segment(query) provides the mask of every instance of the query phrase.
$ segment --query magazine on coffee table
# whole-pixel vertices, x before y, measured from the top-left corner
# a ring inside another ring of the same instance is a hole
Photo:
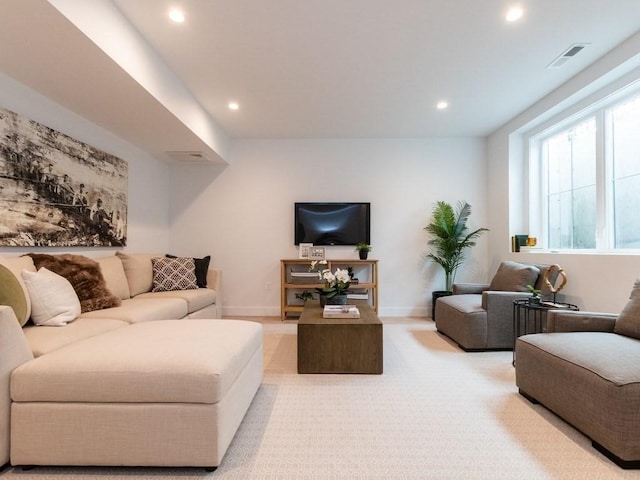
[[[323,318],[360,318],[360,313],[358,309],[355,305],[325,305],[323,312]]]

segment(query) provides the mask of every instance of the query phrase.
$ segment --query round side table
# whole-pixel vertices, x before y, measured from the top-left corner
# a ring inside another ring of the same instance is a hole
[[[546,332],[547,324],[547,311],[556,309],[578,311],[579,309],[576,305],[560,302],[550,302],[546,301],[536,304],[530,303],[528,299],[513,300],[513,325],[514,329],[513,350],[513,363],[515,366],[515,344],[517,337],[527,334]]]

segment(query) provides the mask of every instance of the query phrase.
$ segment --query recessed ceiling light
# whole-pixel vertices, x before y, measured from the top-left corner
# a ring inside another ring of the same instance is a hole
[[[236,102],[232,101],[228,103],[228,108],[231,110],[238,110],[239,108],[239,104]]]
[[[178,23],[182,23],[185,21],[185,17],[184,12],[179,9],[175,8],[169,11],[169,17],[173,22]]]
[[[510,9],[509,9],[505,17],[506,21],[511,22],[517,21],[518,20],[523,16],[524,12],[524,10],[520,7],[514,7]]]
[[[439,101],[436,106],[437,109],[442,110],[446,109],[448,106],[448,102],[444,101]]]

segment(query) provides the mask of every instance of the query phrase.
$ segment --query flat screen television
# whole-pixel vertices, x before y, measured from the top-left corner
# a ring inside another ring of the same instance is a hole
[[[312,243],[320,246],[343,245],[355,245],[361,242],[370,243],[370,203],[364,202],[325,202],[305,203],[297,202],[294,206],[294,217],[295,245],[302,243]]]

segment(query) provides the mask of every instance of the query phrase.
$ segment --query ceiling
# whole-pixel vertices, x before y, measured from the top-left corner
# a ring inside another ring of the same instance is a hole
[[[503,17],[512,2],[501,0],[88,0],[102,3],[112,2],[180,80],[228,138],[349,138],[461,136],[486,136],[629,37],[640,31],[640,0],[514,0],[525,9],[523,18],[508,24]],[[170,150],[205,150],[209,147],[191,129],[46,0],[2,0],[0,8],[0,71],[129,141],[153,153]],[[574,43],[590,44],[560,69],[544,68]],[[181,25],[170,22],[167,15],[170,6],[180,5],[187,19]],[[87,0],[58,0],[69,8],[75,3],[87,7]],[[240,104],[240,109],[232,112],[227,106],[232,99]],[[443,99],[450,104],[444,111],[434,106]]]

